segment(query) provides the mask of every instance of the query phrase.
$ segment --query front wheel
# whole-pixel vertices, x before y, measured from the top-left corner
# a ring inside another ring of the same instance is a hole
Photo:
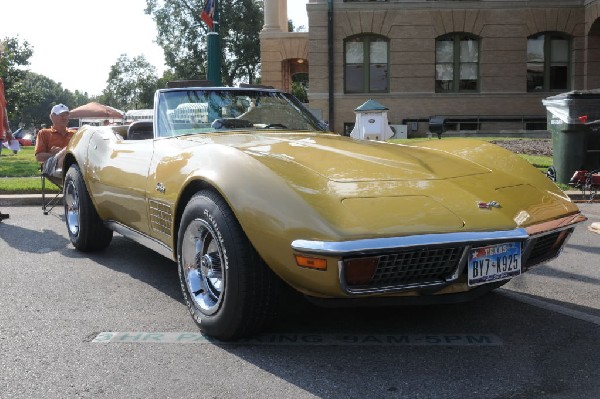
[[[276,299],[279,293],[280,281],[261,259],[249,241],[231,210],[223,199],[214,192],[204,191],[194,195],[184,210],[179,229],[178,242],[178,267],[181,286],[186,304],[194,320],[205,333],[221,340],[229,340],[253,334],[261,330],[274,318],[277,306]]]
[[[79,168],[77,165],[72,165],[67,172],[64,183],[63,194],[66,224],[70,240],[76,249],[86,252],[91,251],[101,250],[107,247],[110,243],[114,233],[109,229],[105,227],[102,221],[99,217],[89,195]]]

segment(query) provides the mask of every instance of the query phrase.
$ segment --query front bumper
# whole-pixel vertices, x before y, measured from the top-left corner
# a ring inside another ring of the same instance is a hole
[[[464,232],[367,239],[337,242],[297,240],[292,243],[292,249],[297,253],[338,258],[338,272],[340,289],[345,294],[351,297],[399,293],[413,291],[419,293],[434,294],[453,284],[462,283],[462,290],[470,290],[465,283],[468,254],[473,247],[513,242],[521,242],[521,252],[522,272],[558,256],[578,223],[588,219],[578,213],[566,217],[526,227],[505,231]],[[367,257],[378,259],[373,278],[369,283],[355,284],[349,281],[347,269],[351,263]],[[376,276],[386,276],[381,279]]]

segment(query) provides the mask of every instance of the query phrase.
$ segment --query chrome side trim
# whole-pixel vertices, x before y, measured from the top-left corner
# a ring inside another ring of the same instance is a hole
[[[329,256],[352,255],[358,255],[384,251],[389,250],[394,250],[406,248],[415,248],[427,246],[436,246],[478,243],[490,243],[506,241],[523,241],[529,238],[529,235],[524,228],[518,228],[513,230],[484,232],[468,232],[414,235],[403,237],[397,237],[366,239],[337,242],[331,242],[311,240],[294,240],[291,245],[293,250],[305,253]]]
[[[173,252],[167,245],[155,239],[128,227],[116,221],[106,221],[104,226],[146,247],[171,260],[175,260]]]

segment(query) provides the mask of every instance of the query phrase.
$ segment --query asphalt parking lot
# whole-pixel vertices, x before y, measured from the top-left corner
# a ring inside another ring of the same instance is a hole
[[[516,278],[501,289],[478,300],[464,304],[420,307],[365,309],[322,309],[298,301],[290,302],[288,311],[263,335],[231,344],[217,343],[200,334],[182,302],[176,268],[174,263],[118,235],[106,251],[91,254],[79,253],[70,245],[60,212],[44,216],[38,206],[0,207],[10,218],[0,224],[0,352],[0,397],[13,398],[129,397],[320,398],[597,398],[600,391],[600,289],[600,235],[587,228],[600,220],[600,204],[580,204],[589,221],[578,227],[561,257]]]

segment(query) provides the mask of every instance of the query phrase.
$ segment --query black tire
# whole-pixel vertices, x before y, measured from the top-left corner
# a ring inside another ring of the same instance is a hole
[[[113,231],[105,227],[98,215],[88,193],[83,177],[77,165],[73,165],[68,169],[65,179],[63,191],[64,206],[65,212],[65,219],[70,240],[74,247],[79,250],[84,252],[101,250],[106,248],[111,242],[113,235]]]
[[[265,328],[276,316],[282,283],[261,259],[249,241],[227,203],[216,192],[204,191],[194,195],[184,210],[179,228],[177,251],[180,282],[185,302],[193,318],[203,332],[220,340],[230,340],[254,334]]]
[[[546,172],[546,176],[551,180],[554,182],[556,182],[556,171],[554,167],[552,166],[550,166]]]

